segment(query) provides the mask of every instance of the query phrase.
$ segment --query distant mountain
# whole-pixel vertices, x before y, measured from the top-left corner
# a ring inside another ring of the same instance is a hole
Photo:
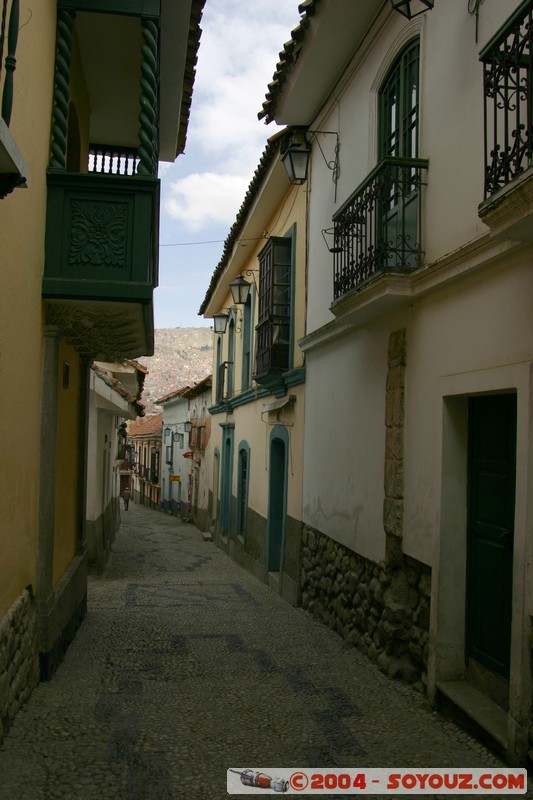
[[[209,327],[186,327],[182,328],[173,328],[155,329],[155,356],[138,358],[138,362],[147,368],[149,372],[145,380],[142,401],[146,406],[147,414],[157,410],[154,406],[155,400],[180,388],[194,385],[212,372],[213,332]]]

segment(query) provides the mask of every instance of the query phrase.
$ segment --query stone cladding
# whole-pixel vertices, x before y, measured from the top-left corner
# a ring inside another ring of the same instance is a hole
[[[26,589],[0,621],[0,741],[9,728],[18,711],[26,701],[38,682],[38,660],[36,644],[36,634],[37,616],[35,603],[30,589]]]
[[[386,383],[383,526],[386,544],[386,554],[384,563],[372,562],[320,532],[307,526],[303,533],[302,606],[353,644],[377,664],[380,670],[392,678],[399,678],[413,685],[421,692],[426,690],[431,586],[431,568],[403,554],[405,382],[407,347],[405,328],[389,335]]]
[[[406,556],[393,565],[385,563],[373,563],[321,533],[306,525],[303,535],[302,606],[316,618],[337,632],[377,664],[380,670],[392,678],[399,678],[413,685],[418,690],[424,693],[427,681],[427,665],[429,630],[431,575],[428,567]]]

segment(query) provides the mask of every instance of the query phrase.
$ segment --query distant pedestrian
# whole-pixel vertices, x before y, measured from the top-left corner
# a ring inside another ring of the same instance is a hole
[[[127,488],[123,491],[122,496],[124,503],[124,510],[128,510],[129,503],[131,495],[131,491]]]

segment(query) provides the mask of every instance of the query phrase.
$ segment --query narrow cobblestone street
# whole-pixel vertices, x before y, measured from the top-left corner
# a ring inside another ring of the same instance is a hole
[[[222,800],[226,795],[226,769],[233,766],[272,767],[336,766],[387,767],[492,767],[501,764],[493,755],[430,708],[424,698],[400,683],[389,681],[371,663],[303,611],[286,605],[274,592],[238,567],[194,527],[157,512],[131,504],[115,542],[109,566],[102,577],[90,579],[88,615],[51,682],[40,684],[10,730],[0,750],[0,800],[93,799],[148,800],[182,798]]]

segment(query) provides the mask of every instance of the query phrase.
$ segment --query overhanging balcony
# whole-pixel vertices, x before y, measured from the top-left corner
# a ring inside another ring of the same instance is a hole
[[[48,171],[48,198],[43,296],[47,298],[58,297],[148,303],[157,282],[157,235],[159,212],[159,181],[155,178],[136,175],[92,173],[86,174]]]
[[[335,312],[335,303],[344,299],[347,295],[358,292],[380,276],[390,274],[408,274],[422,266],[424,253],[422,247],[422,192],[424,184],[423,177],[429,162],[419,159],[384,158],[333,217],[334,289],[334,303],[331,309]]]
[[[0,199],[5,197],[13,191],[16,187],[25,186],[28,175],[28,168],[25,161],[9,128],[13,106],[14,86],[14,74],[16,67],[16,54],[19,26],[19,0],[5,0],[1,3],[2,25],[0,31],[0,85],[1,89],[0,132]]]
[[[272,315],[256,326],[257,338],[255,370],[253,377],[256,382],[263,385],[269,385],[279,383],[279,376],[289,369],[289,342],[290,320],[288,316]]]
[[[103,4],[85,0],[62,0],[58,3],[56,56],[49,167],[47,173],[47,201],[44,268],[42,294],[47,306],[47,323],[58,326],[65,337],[83,356],[107,361],[149,355],[153,352],[153,291],[157,283],[159,204],[157,168],[159,153],[159,64],[161,49],[159,5],[135,0],[126,6],[113,0]]]
[[[79,349],[95,357],[99,355],[134,356],[149,352],[153,344],[152,300],[154,288],[157,284],[157,236],[159,216],[159,180],[151,176],[128,174],[133,156],[121,154],[115,147],[115,155],[105,161],[92,156],[92,172],[82,173],[49,170],[47,178],[48,190],[43,298],[50,302],[49,321],[59,324]]]
[[[481,52],[484,74],[484,94],[485,108],[484,121],[485,143],[485,198],[479,207],[479,217],[490,227],[492,235],[501,235],[529,242],[533,241],[533,108],[533,73],[532,68],[533,46],[533,9],[530,3],[522,3],[502,28]]]

